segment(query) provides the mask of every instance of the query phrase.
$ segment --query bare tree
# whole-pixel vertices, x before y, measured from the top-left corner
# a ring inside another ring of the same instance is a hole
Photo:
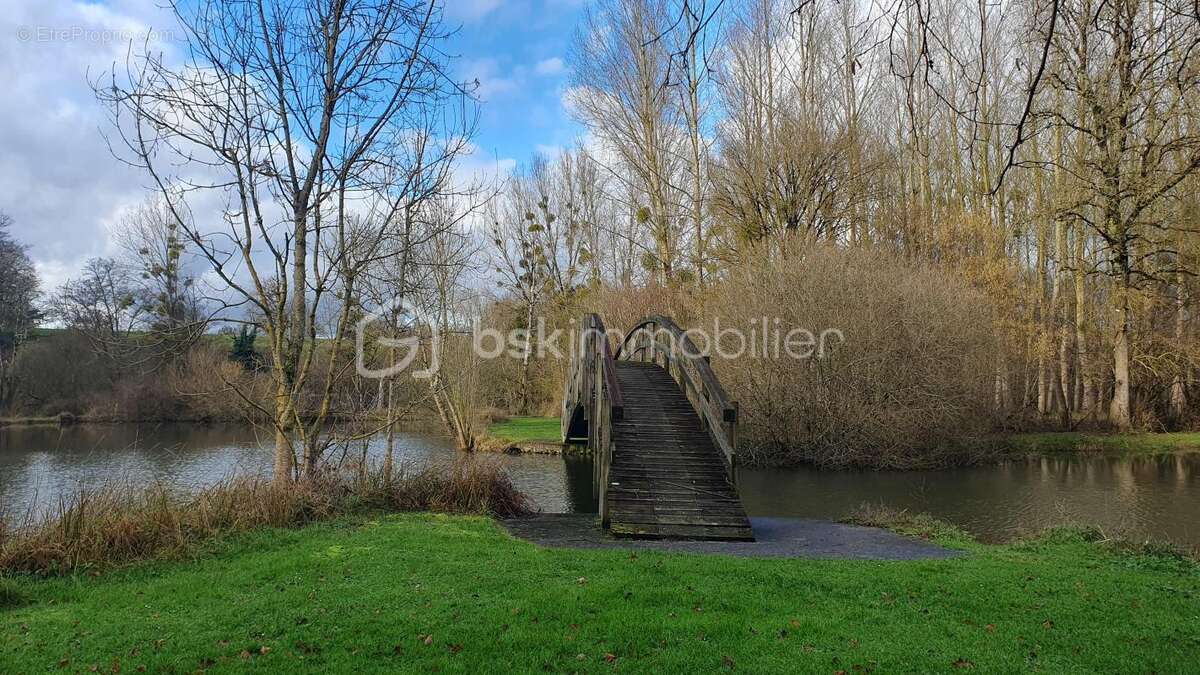
[[[149,51],[131,53],[122,72],[95,84],[97,96],[110,107],[123,158],[146,171],[160,190],[187,242],[227,289],[228,304],[247,308],[260,317],[269,346],[275,400],[266,406],[246,398],[272,421],[275,434],[275,476],[283,482],[318,469],[335,381],[351,371],[342,345],[356,313],[362,275],[396,233],[380,223],[392,223],[424,176],[451,162],[467,148],[474,121],[473,99],[448,73],[440,6],[435,0],[298,0],[281,4],[259,0],[202,0],[196,3],[170,3],[184,34],[184,61],[175,63]],[[201,207],[223,197],[225,205],[219,214]]]
[[[850,178],[847,157],[848,124],[838,119],[830,91],[837,90],[843,64],[823,59],[833,46],[832,22],[813,8],[796,17],[780,10],[779,0],[758,0],[732,25],[728,50],[721,61],[721,99],[728,118],[718,131],[720,150],[713,205],[726,233],[725,249],[735,249],[739,243],[768,242],[774,250],[785,251],[788,240],[835,240],[845,230]]]
[[[492,195],[479,180],[455,185],[452,162],[439,160],[407,183],[400,208],[390,214],[391,221],[381,225],[393,233],[375,253],[377,259],[366,267],[362,286],[365,299],[382,314],[384,333],[393,337],[403,335],[424,341],[425,349],[435,348],[431,339],[436,325],[430,318],[439,315],[440,307],[431,289],[431,279],[452,273],[455,278],[462,273],[457,269],[468,264],[467,259],[455,256],[444,258],[431,254],[441,242],[460,236],[464,220]],[[408,377],[409,373],[397,373],[379,379],[375,408],[384,411],[383,429],[385,440],[384,475],[391,477],[394,460],[397,425],[406,414],[426,405],[439,406],[438,387],[422,388]],[[375,357],[388,365],[396,363],[399,353],[394,343]],[[427,130],[414,147],[418,149],[437,144],[435,139]],[[459,431],[449,422],[454,416],[444,415],[449,432],[458,439]],[[424,318],[411,312],[412,307],[424,307]]]
[[[7,231],[14,221],[6,214],[0,212],[0,408],[4,408],[11,404],[15,392],[13,367],[19,347],[25,339],[28,329],[35,325],[38,319],[38,313],[34,306],[39,294],[39,280],[34,266],[25,247],[14,240]]]
[[[186,250],[187,246],[181,225],[175,221],[170,206],[157,195],[152,195],[143,202],[125,213],[113,232],[113,237],[124,251],[126,264],[134,273],[140,276],[146,310],[153,316],[151,329],[173,334],[188,328],[193,333],[201,333],[205,324],[200,301],[195,292],[195,279],[187,265]]]
[[[1177,266],[1176,213],[1165,206],[1173,203],[1177,187],[1200,168],[1200,131],[1176,122],[1200,114],[1194,93],[1200,85],[1200,70],[1194,57],[1200,46],[1200,26],[1191,3],[1180,0],[1122,0],[1115,2],[1079,0],[1062,5],[1058,32],[1047,37],[1053,46],[1053,69],[1049,85],[1076,105],[1051,106],[1039,113],[1053,125],[1080,136],[1082,155],[1077,163],[1060,156],[1051,163],[1058,169],[1070,173],[1077,198],[1063,203],[1064,216],[1083,222],[1102,243],[1103,257],[1091,271],[1111,277],[1114,282],[1113,392],[1109,413],[1110,422],[1123,429],[1131,426],[1131,363],[1135,346],[1133,306],[1135,291],[1148,283],[1159,283],[1184,270]]]
[[[54,293],[49,302],[50,311],[56,320],[86,336],[94,352],[119,365],[128,365],[137,359],[139,336],[134,334],[147,326],[146,305],[139,301],[139,289],[133,274],[116,260],[108,258],[94,258],[87,261],[79,276],[68,281]]]
[[[560,220],[551,205],[550,168],[546,157],[535,156],[527,171],[514,173],[509,179],[503,200],[493,201],[489,214],[492,242],[492,257],[499,287],[512,296],[521,308],[523,339],[520,382],[518,388],[520,414],[529,414],[530,400],[530,369],[535,331],[535,316],[551,294],[572,289],[578,272],[576,256],[569,250],[567,261],[559,260],[560,235],[565,222],[565,238],[573,242],[579,238],[572,220]]]
[[[677,184],[683,157],[679,105],[664,86],[670,82],[672,61],[669,47],[659,38],[667,32],[668,11],[663,0],[604,0],[590,10],[576,39],[571,58],[576,88],[571,104],[574,112],[620,159],[622,168],[608,167],[616,180],[623,181],[636,202],[629,204],[637,222],[642,225],[653,245],[644,247],[644,262],[662,282],[673,279],[685,244]]]
[[[684,145],[686,186],[683,191],[686,195],[687,208],[692,227],[693,259],[692,264],[698,283],[703,286],[708,265],[708,237],[707,206],[708,202],[712,143],[706,131],[711,112],[711,71],[706,60],[706,46],[720,42],[718,31],[710,24],[705,23],[705,10],[702,5],[697,11],[685,1],[681,19],[669,34],[675,49],[677,66],[673,79],[686,137]]]
[[[618,255],[617,244],[614,240],[613,225],[618,219],[606,194],[608,187],[607,174],[594,158],[582,146],[562,151],[555,163],[556,189],[562,217],[568,219],[578,243],[574,248],[575,262],[589,284],[596,285],[604,278],[606,265],[611,276],[617,277],[615,260],[605,258],[605,254]]]
[[[435,225],[432,236],[421,250],[419,264],[428,278],[419,295],[426,325],[416,327],[429,331],[427,355],[432,372],[428,380],[430,396],[446,430],[460,450],[473,450],[477,439],[473,416],[478,403],[479,357],[469,336],[472,322],[480,313],[478,292],[469,287],[467,273],[476,268],[472,262],[481,254],[480,245],[470,230],[460,226],[477,205],[447,198],[428,204],[427,216]]]

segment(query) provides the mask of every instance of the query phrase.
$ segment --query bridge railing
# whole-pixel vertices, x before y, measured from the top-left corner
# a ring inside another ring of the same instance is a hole
[[[588,446],[592,453],[594,465],[594,478],[600,502],[599,509],[603,521],[607,526],[608,520],[605,498],[613,452],[613,423],[623,418],[624,402],[615,369],[615,360],[605,326],[597,314],[589,314],[584,317],[565,385],[562,430],[563,441],[579,437],[578,427],[585,424]]]
[[[617,351],[617,359],[653,362],[664,368],[680,386],[698,414],[705,428],[722,453],[731,482],[737,463],[737,440],[738,404],[730,399],[712,369],[708,356],[700,351],[684,330],[668,317],[661,315],[650,315],[641,320],[629,332]]]

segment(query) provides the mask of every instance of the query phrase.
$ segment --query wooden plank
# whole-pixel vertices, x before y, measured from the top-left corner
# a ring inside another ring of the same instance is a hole
[[[636,538],[648,538],[652,539],[669,538],[689,540],[718,540],[753,541],[753,533],[749,527],[720,527],[685,525],[653,525],[613,522],[610,527],[610,531],[616,536]]]
[[[702,492],[696,490],[652,487],[644,488],[625,486],[611,487],[608,493],[610,499],[619,499],[623,498],[636,499],[651,499],[665,501],[669,500],[713,503],[734,502],[741,503],[733,492],[722,492],[714,490],[706,490]]]
[[[610,503],[613,513],[648,515],[656,515],[665,518],[680,516],[736,516],[745,520],[744,513],[733,503],[716,504],[705,502],[682,503],[678,502],[668,503],[642,500],[638,501],[619,500]]]
[[[668,487],[690,486],[725,487],[729,485],[726,477],[717,471],[701,471],[697,470],[687,471],[675,469],[666,469],[650,467],[636,467],[625,465],[620,470],[610,474],[610,483],[644,480],[660,481],[669,484]]]
[[[710,449],[703,449],[685,446],[653,445],[625,444],[619,446],[617,452],[627,457],[632,456],[642,457],[651,456],[661,456],[678,461],[687,461],[710,462],[724,466],[719,457]]]
[[[628,468],[631,472],[662,474],[669,479],[672,475],[678,477],[690,471],[718,477],[728,482],[728,476],[722,464],[711,460],[706,460],[690,462],[685,458],[674,458],[663,460],[648,459],[644,460],[639,457],[624,457],[615,459],[615,465]]]
[[[617,504],[653,504],[664,508],[697,506],[717,510],[723,509],[727,506],[740,508],[740,501],[733,497],[723,499],[707,497],[701,500],[680,495],[661,495],[645,496],[632,493],[616,493],[610,492],[609,497],[610,503]]]
[[[688,481],[673,480],[669,481],[648,476],[623,476],[623,477],[611,479],[608,486],[609,492],[633,492],[667,494],[693,495],[697,498],[711,498],[715,497],[732,498],[737,498],[736,491],[726,483],[715,480],[699,481],[694,480]]]
[[[734,496],[722,497],[714,497],[709,495],[685,494],[677,494],[622,492],[610,492],[610,500],[614,503],[647,504],[658,504],[667,507],[672,505],[683,506],[709,506],[716,509],[739,507],[741,503]]]
[[[611,456],[605,499],[611,530],[617,536],[660,538],[752,540],[752,532],[735,489],[729,482],[725,460],[702,424],[696,411],[670,375],[658,365],[619,361],[615,370],[624,404],[622,419],[613,421],[610,428],[615,448]]]
[[[676,517],[715,516],[724,517],[739,517],[745,519],[744,515],[737,511],[735,505],[729,505],[724,509],[710,505],[697,504],[690,508],[682,508],[678,506],[666,507],[654,504],[642,504],[635,508],[630,506],[630,502],[620,502],[612,512],[614,520],[634,520],[638,522],[667,522]]]
[[[700,514],[666,514],[625,512],[618,514],[614,511],[611,521],[634,525],[646,524],[651,525],[679,525],[721,527],[748,527],[748,520],[743,516],[711,516]]]
[[[645,495],[668,495],[687,496],[697,499],[710,499],[714,498],[737,499],[737,494],[727,484],[696,482],[669,482],[643,479],[630,478],[622,480],[612,480],[608,487],[610,493],[639,493]]]

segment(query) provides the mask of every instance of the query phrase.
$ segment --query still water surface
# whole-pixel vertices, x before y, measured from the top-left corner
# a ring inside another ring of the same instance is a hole
[[[54,505],[61,495],[73,493],[81,487],[92,487],[114,482],[137,485],[165,484],[186,489],[209,485],[234,475],[271,475],[272,436],[245,426],[156,424],[152,425],[85,425],[59,428],[46,426],[0,428],[0,513],[17,514]],[[591,466],[589,458],[527,455],[501,457],[516,486],[532,498],[546,512],[583,512],[595,510],[590,476]],[[397,435],[396,462],[416,467],[453,461],[457,453],[447,437],[433,432],[406,431]],[[366,444],[368,460],[380,460],[385,452],[382,437]],[[357,458],[361,456],[361,444],[348,450]]]
[[[1166,539],[1200,550],[1200,455],[1178,455],[1153,458],[1076,457],[1064,459],[1029,459],[992,466],[925,472],[782,470],[740,470],[737,482],[750,515],[837,519],[843,517],[865,502],[928,513],[953,523],[988,541],[998,541],[1063,522],[1085,522],[1138,537]],[[0,511],[11,514],[49,507],[64,493],[117,480],[145,484],[159,481],[186,488],[203,486],[237,473],[270,473],[270,440],[240,426],[142,425],[0,428]],[[594,512],[590,459],[570,456],[522,455],[501,458],[517,486],[547,512]],[[396,445],[400,460],[418,464],[452,461],[456,453],[448,440],[437,433],[404,432]],[[367,445],[368,456],[379,457],[383,444],[375,440]]]

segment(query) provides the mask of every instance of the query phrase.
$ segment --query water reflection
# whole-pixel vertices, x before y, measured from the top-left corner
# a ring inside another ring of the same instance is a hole
[[[1200,484],[1200,454],[1126,459],[1091,457],[1022,460],[994,466],[920,472],[819,471],[812,469],[739,471],[739,488],[750,515],[838,519],[866,502],[927,513],[956,524],[989,542],[1067,522],[1083,522],[1141,537],[1163,538],[1200,549]],[[242,426],[114,425],[104,426],[0,428],[0,509],[13,514],[35,505],[43,509],[81,485],[96,485],[116,480],[145,484],[157,481],[188,488],[209,484],[236,473],[270,474],[270,438]],[[590,457],[523,455],[501,458],[518,488],[530,496],[540,509],[549,512],[596,512]],[[434,432],[402,432],[396,445],[399,461],[417,464],[452,460],[456,453],[446,438]],[[368,458],[380,458],[384,444],[376,439],[364,444]]]
[[[80,486],[94,486],[119,481],[141,486],[158,482],[190,490],[235,475],[270,475],[272,439],[260,430],[236,425],[205,426],[161,424],[157,425],[91,425],[68,427],[12,427],[0,429],[0,513],[23,514],[28,508],[45,509],[56,503],[60,496],[77,491]],[[581,479],[560,456],[503,456],[502,460],[519,488],[531,497],[539,509],[554,512],[595,509],[591,504],[590,483],[586,494],[580,491]],[[414,465],[452,461],[457,454],[448,438],[435,432],[407,431],[398,435],[396,445],[397,461]],[[364,451],[370,460],[380,459],[385,449],[381,438],[349,449],[355,456]]]
[[[1111,532],[1176,541],[1195,547],[1200,545],[1200,529],[1195,520],[1200,511],[1200,455],[1177,455],[1160,457],[1114,458],[1100,457],[1034,458],[993,466],[922,472],[874,472],[795,470],[743,470],[739,476],[742,497],[750,515],[775,515],[820,518],[842,518],[864,502],[928,513],[958,525],[986,541],[1002,540],[1057,524],[1079,522],[1097,525]]]
[[[598,497],[595,492],[593,477],[593,461],[590,456],[566,455],[564,459],[567,479],[565,485],[567,490],[566,501],[569,506],[567,512],[578,513],[595,513],[599,510]]]

